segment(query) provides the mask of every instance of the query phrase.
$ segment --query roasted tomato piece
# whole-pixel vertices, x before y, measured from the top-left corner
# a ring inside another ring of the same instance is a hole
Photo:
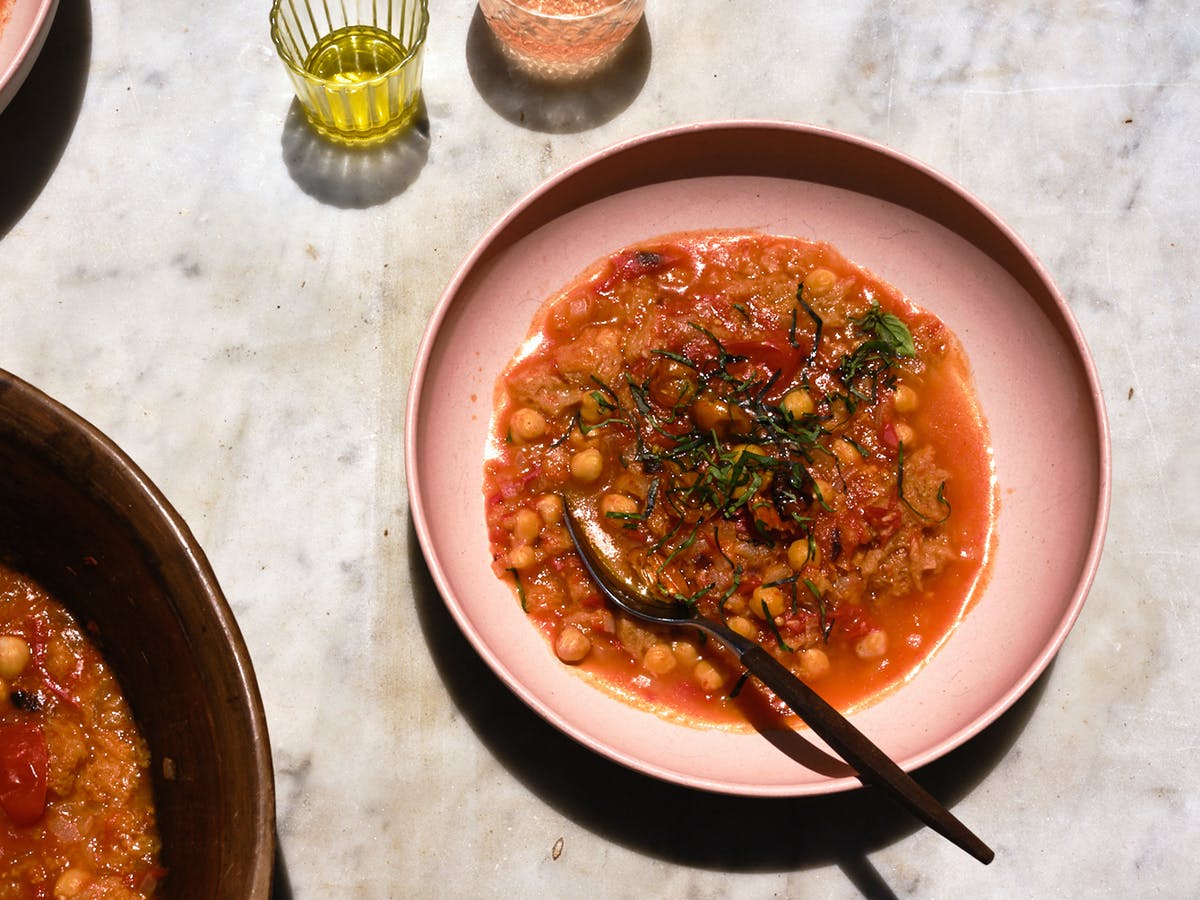
[[[14,825],[23,826],[34,824],[42,817],[46,804],[48,765],[48,750],[41,725],[34,722],[18,722],[0,725],[0,806]]]

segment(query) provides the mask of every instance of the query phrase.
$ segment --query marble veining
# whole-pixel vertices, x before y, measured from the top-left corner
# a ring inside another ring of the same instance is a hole
[[[404,139],[373,155],[337,152],[307,131],[268,37],[267,5],[64,1],[41,60],[0,121],[0,361],[90,420],[123,446],[180,510],[206,550],[246,636],[266,707],[277,774],[281,897],[601,896],[618,898],[1194,896],[1200,823],[1195,635],[1200,625],[1190,572],[1200,558],[1195,418],[1187,409],[1197,371],[1200,198],[1195,189],[1200,118],[1200,16],[1188,2],[992,3],[652,0],[622,69],[583,92],[523,82],[498,63],[475,4],[432,0],[422,120]],[[1108,544],[1088,603],[1055,663],[1013,710],[975,741],[922,771],[920,777],[995,845],[997,860],[986,869],[868,793],[777,803],[706,796],[659,784],[596,758],[533,716],[489,674],[443,608],[414,541],[402,460],[404,398],[422,329],[456,266],[494,220],[543,179],[606,145],[667,125],[717,118],[777,118],[845,129],[914,156],[964,185],[1016,229],[1057,280],[1093,350],[1112,425],[1114,490]]]

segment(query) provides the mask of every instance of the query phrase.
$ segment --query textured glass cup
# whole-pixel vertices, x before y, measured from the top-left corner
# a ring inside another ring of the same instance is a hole
[[[274,0],[270,15],[271,37],[291,78],[306,117],[319,132],[339,142],[353,144],[373,143],[391,136],[409,123],[418,108],[424,51],[429,16],[426,0],[317,0]]]
[[[480,0],[479,5],[505,57],[519,69],[533,75],[551,79],[565,79],[585,77],[599,71],[612,61],[643,15],[646,0]]]

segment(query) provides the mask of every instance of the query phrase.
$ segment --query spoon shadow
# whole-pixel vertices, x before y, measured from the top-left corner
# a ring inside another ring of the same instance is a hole
[[[866,897],[895,896],[865,856],[920,830],[923,826],[872,786],[839,794],[793,798],[759,798],[710,793],[661,781],[624,767],[576,743],[529,709],[493,674],[461,633],[441,598],[420,552],[410,555],[413,595],[422,631],[447,691],[474,732],[512,776],[566,817],[603,838],[664,861],[695,868],[740,873],[787,871],[835,864]],[[981,734],[916,773],[923,786],[950,807],[973,790],[1009,751],[1027,723],[1045,688],[1049,668],[1022,698]],[[676,822],[755,822],[740,840],[726,828],[664,829],[655,817],[638,814],[645,809],[670,809]],[[804,765],[833,766],[833,774],[846,774],[845,766],[796,735],[785,739],[787,752],[799,752]],[[409,517],[409,545],[417,547],[416,531]],[[788,840],[763,840],[763,835],[787,834]],[[986,833],[986,823],[975,823]]]

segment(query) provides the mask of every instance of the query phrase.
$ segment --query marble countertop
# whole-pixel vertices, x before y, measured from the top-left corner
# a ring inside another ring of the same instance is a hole
[[[267,4],[63,0],[42,57],[0,121],[0,365],[56,397],[116,440],[179,509],[207,552],[245,635],[257,671],[272,741],[278,792],[279,897],[568,896],[640,897],[1071,896],[1194,894],[1200,817],[1198,614],[1187,566],[1200,560],[1195,418],[1188,409],[1200,340],[1200,195],[1195,186],[1200,138],[1200,17],[1186,2],[1000,3],[652,0],[626,69],[586,93],[538,90],[507,77],[474,3],[434,0],[423,90],[427,122],[385,153],[348,156],[308,132],[267,34]],[[1057,280],[1094,352],[1112,427],[1114,488],[1107,546],[1089,601],[1056,661],[1023,700],[981,735],[920,775],[997,849],[996,862],[985,868],[869,792],[788,802],[714,797],[655,782],[591,755],[538,719],[492,677],[442,606],[413,538],[402,457],[405,396],[423,326],[457,265],[491,223],[539,182],[597,149],[662,126],[719,118],[778,118],[847,130],[916,157],[965,186],[1017,230]]]

